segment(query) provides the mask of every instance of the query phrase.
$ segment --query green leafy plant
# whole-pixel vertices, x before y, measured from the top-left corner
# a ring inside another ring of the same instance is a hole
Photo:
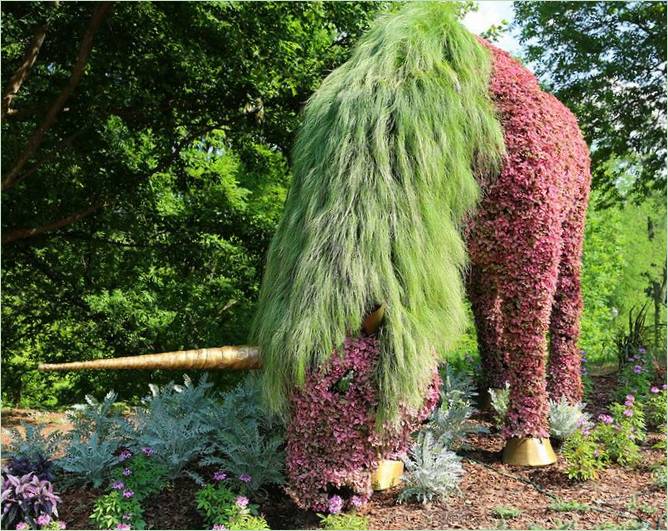
[[[251,504],[247,497],[238,495],[226,484],[224,479],[215,484],[208,484],[202,487],[196,494],[196,507],[210,526],[224,526],[230,529],[253,529],[252,525],[262,524],[266,526],[266,521],[258,515],[257,505]],[[265,529],[269,527],[259,527],[256,529]]]
[[[118,490],[113,491],[100,497],[95,501],[93,510],[90,517],[91,522],[99,529],[113,529],[120,524],[128,525],[133,529],[146,529],[146,523],[143,518],[143,510],[138,499],[134,497],[125,497],[122,492]]]
[[[665,429],[667,422],[667,417],[668,395],[666,389],[661,389],[652,385],[648,394],[647,394],[644,406],[647,425],[653,428],[660,428]]]
[[[579,502],[572,500],[567,500],[557,499],[552,502],[548,507],[550,510],[558,512],[584,512],[589,511],[591,507],[587,504]]]
[[[625,404],[615,404],[611,405],[612,422],[600,423],[593,432],[592,436],[603,445],[610,460],[624,466],[633,466],[640,462],[642,458],[637,442],[645,438],[645,426],[641,405],[630,397],[626,400]]]
[[[504,506],[498,506],[492,509],[492,514],[494,517],[503,519],[503,520],[516,518],[521,515],[521,511],[517,508]]]
[[[261,516],[257,516],[249,514],[240,514],[229,521],[226,527],[230,530],[268,530],[270,528],[265,518]]]
[[[574,433],[566,440],[562,449],[562,455],[566,462],[566,472],[569,479],[575,479],[580,481],[584,481],[594,479],[598,477],[598,473],[605,468],[607,460],[607,455],[603,446],[593,437],[578,430]]]
[[[500,389],[494,389],[490,388],[488,392],[490,396],[491,406],[495,413],[494,419],[497,427],[501,427],[505,422],[509,404],[510,389],[508,381],[506,382],[505,387]]]
[[[355,514],[338,513],[340,514],[318,515],[320,518],[320,528],[327,530],[365,530],[369,529],[369,522],[367,517],[366,517]]]
[[[585,424],[589,424],[589,416],[584,410],[585,405],[581,403],[571,404],[563,397],[558,401],[549,400],[549,413],[550,435],[560,440],[564,440]]]
[[[153,449],[146,447],[142,453],[124,459],[120,465],[116,466],[111,476],[112,487],[121,490],[128,490],[133,492],[133,497],[140,502],[147,497],[158,492],[165,486],[168,473],[167,467],[154,457],[150,457],[147,454],[153,455]]]
[[[436,439],[430,431],[427,430],[419,433],[417,440],[405,462],[406,472],[404,476],[405,486],[398,498],[399,503],[411,500],[415,500],[421,503],[426,503],[434,499],[444,498],[456,491],[459,482],[463,473],[463,468],[461,464],[461,458],[451,451],[442,440]]]

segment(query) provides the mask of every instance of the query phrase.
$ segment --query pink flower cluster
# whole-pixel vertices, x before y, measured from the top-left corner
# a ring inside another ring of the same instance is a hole
[[[428,416],[439,399],[440,378],[435,366],[433,380],[425,394],[425,403],[419,411],[402,408],[399,423],[384,426],[382,430],[376,430],[375,417],[378,395],[374,379],[374,373],[379,354],[379,343],[373,336],[345,340],[343,355],[335,355],[319,369],[309,374],[303,387],[295,391],[291,398],[292,415],[287,430],[287,460],[286,464],[290,494],[300,507],[317,511],[340,512],[344,507],[355,508],[366,502],[372,493],[370,474],[380,459],[401,457],[409,449],[411,435]]]
[[[493,69],[490,91],[503,127],[506,153],[501,173],[495,179],[480,175],[483,198],[466,231],[471,267],[469,290],[477,325],[481,357],[490,386],[500,387],[508,380],[511,394],[505,435],[509,437],[548,436],[547,413],[548,390],[554,400],[565,397],[573,403],[581,399],[580,353],[576,346],[582,305],[580,278],[582,245],[590,179],[588,150],[572,113],[554,97],[542,91],[533,75],[508,54],[486,43],[492,53]],[[548,372],[546,368],[548,330],[551,338]]]

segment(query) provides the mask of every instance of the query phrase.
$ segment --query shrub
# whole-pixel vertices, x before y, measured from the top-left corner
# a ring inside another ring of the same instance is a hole
[[[26,459],[31,462],[51,459],[56,452],[61,441],[62,435],[60,431],[54,431],[48,435],[45,433],[46,425],[42,424],[33,425],[22,422],[21,425],[22,431],[14,427],[7,428],[10,439],[9,447],[6,452],[6,457]]]
[[[452,449],[461,445],[469,433],[477,433],[486,431],[483,427],[477,426],[470,422],[470,417],[475,413],[475,409],[472,405],[472,399],[475,394],[472,381],[464,374],[459,374],[448,366],[445,372],[444,381],[441,391],[441,403],[433,412],[425,429],[431,430],[434,440],[439,440],[446,446]]]
[[[654,373],[650,356],[644,347],[640,346],[629,356],[620,361],[620,369],[618,379],[617,399],[622,402],[628,394],[640,397],[650,388]]]
[[[23,522],[31,528],[37,529],[49,523],[54,516],[58,516],[57,505],[62,501],[53,490],[52,484],[46,480],[40,480],[35,474],[31,473],[21,476],[16,476],[3,471],[2,476],[3,483],[2,488],[2,525],[3,529],[15,528],[19,524]]]
[[[226,527],[230,530],[269,530],[270,528],[264,517],[247,514],[242,514],[231,520]]]
[[[95,435],[102,441],[120,441],[126,431],[128,426],[127,422],[120,413],[116,404],[117,394],[111,389],[101,402],[87,394],[85,398],[86,403],[74,405],[67,413],[68,418],[73,425],[73,430],[68,435],[85,440]]]
[[[369,472],[377,466],[379,458],[396,459],[404,457],[410,446],[411,435],[430,414],[438,400],[440,379],[434,366],[434,381],[425,391],[426,399],[423,407],[417,411],[403,406],[400,424],[377,425],[375,411],[379,399],[375,378],[376,362],[380,353],[378,341],[373,336],[345,340],[343,355],[333,355],[325,365],[307,374],[305,385],[291,396],[292,415],[287,428],[287,447],[286,468],[289,481],[289,492],[300,507],[322,512],[329,511],[329,501],[332,494],[342,498],[345,506],[350,506],[353,498],[364,504],[372,492]]]
[[[133,492],[133,497],[140,502],[147,497],[158,492],[163,488],[167,474],[167,468],[152,456],[154,452],[152,448],[147,447],[137,455],[131,455],[130,450],[124,450],[119,457],[121,463],[114,469],[111,479],[113,488],[122,492],[129,491]]]
[[[150,386],[151,394],[143,399],[143,405],[135,410],[134,430],[131,436],[134,447],[150,447],[154,449],[157,460],[167,468],[169,478],[173,479],[182,474],[187,466],[202,455],[209,444],[209,436],[214,427],[210,425],[211,411],[219,406],[209,393],[211,386],[204,374],[197,385],[193,385],[188,377],[184,375],[184,386],[168,383],[162,389],[152,384]]]
[[[576,431],[580,427],[589,423],[589,416],[584,410],[585,404],[579,403],[571,405],[564,396],[558,401],[549,400],[549,412],[550,434],[557,439],[564,440]]]
[[[488,389],[491,401],[491,405],[495,413],[494,419],[498,428],[502,427],[505,423],[509,405],[510,390],[509,383],[506,381],[505,387],[500,389]]]
[[[115,440],[102,440],[96,432],[88,440],[83,439],[77,434],[71,436],[65,455],[56,461],[57,466],[70,475],[66,483],[91,484],[95,487],[99,487],[108,479],[111,469],[118,461],[114,454],[118,447],[119,442]]]
[[[201,488],[196,495],[196,501],[197,507],[207,523],[215,529],[269,529],[265,519],[257,514],[257,506],[249,503],[249,498],[237,494],[221,479],[216,485],[208,484]]]
[[[327,530],[367,530],[369,527],[369,523],[368,518],[355,514],[330,514],[326,516],[320,514],[320,528]]]
[[[138,499],[133,496],[124,496],[120,490],[115,490],[98,498],[95,503],[90,519],[99,529],[119,529],[123,526],[130,526],[124,529],[145,529],[146,524],[143,518],[143,510]]]
[[[604,469],[606,465],[607,455],[604,448],[588,433],[577,430],[566,440],[562,449],[562,454],[567,464],[566,471],[568,478],[583,481],[597,478],[600,470]]]
[[[41,480],[54,481],[54,463],[39,454],[32,454],[32,457],[18,457],[14,456],[9,458],[7,465],[7,471],[14,476],[23,476],[32,472]]]
[[[215,466],[227,471],[234,477],[244,476],[251,479],[238,485],[254,494],[264,485],[284,483],[283,469],[285,465],[285,455],[282,448],[284,441],[279,429],[260,406],[260,391],[255,380],[248,378],[244,383],[232,391],[224,395],[222,407],[217,408],[214,416],[211,421],[214,428],[210,435],[211,444],[202,452],[206,455],[201,459],[200,464],[208,467]],[[190,474],[201,484],[204,483],[197,474]]]
[[[413,499],[421,503],[426,503],[436,498],[443,498],[455,491],[463,473],[461,458],[447,448],[443,441],[434,438],[432,433],[428,430],[418,434],[418,439],[406,461],[405,487],[399,495],[399,503]]]
[[[646,400],[645,407],[645,414],[648,426],[655,428],[665,428],[667,421],[667,405],[668,397],[665,384],[662,389],[656,386],[652,386]]]

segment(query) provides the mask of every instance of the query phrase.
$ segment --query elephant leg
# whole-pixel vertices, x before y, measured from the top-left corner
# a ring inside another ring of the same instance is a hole
[[[582,400],[581,363],[580,352],[577,346],[580,329],[580,319],[583,307],[580,280],[582,251],[586,210],[586,196],[578,198],[563,225],[562,237],[563,243],[557,287],[552,308],[550,323],[550,351],[548,385],[549,396],[555,401],[565,397],[571,404]]]
[[[501,308],[501,300],[492,278],[484,273],[481,268],[473,265],[471,269],[468,290],[475,321],[479,351],[483,373],[483,386],[497,388],[504,387],[506,380],[506,369],[501,348],[502,323]]]

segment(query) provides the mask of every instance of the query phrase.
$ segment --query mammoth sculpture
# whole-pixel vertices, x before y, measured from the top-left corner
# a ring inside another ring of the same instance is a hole
[[[392,426],[410,410],[413,419],[424,418],[425,398],[438,382],[433,373],[438,358],[456,341],[464,326],[466,292],[472,302],[485,381],[494,388],[510,383],[510,405],[504,433],[513,449],[503,458],[515,464],[549,464],[551,449],[542,463],[521,460],[518,444],[548,445],[547,397],[579,401],[582,393],[577,343],[582,302],[579,282],[583,232],[590,180],[588,151],[573,115],[552,96],[542,91],[535,77],[510,55],[471,35],[458,21],[453,5],[417,3],[379,18],[354,49],[351,58],[327,77],[308,103],[293,154],[293,180],[282,219],[271,245],[251,341],[259,347],[217,349],[48,366],[44,369],[125,368],[141,366],[182,368],[261,367],[267,404],[293,425],[308,391],[353,355],[372,352],[363,364],[340,373],[373,383],[373,399],[362,404],[373,412],[363,424],[369,434],[378,426]],[[372,326],[357,340],[364,317],[377,308],[385,315],[379,330]],[[288,459],[309,460],[307,443],[295,442]],[[333,432],[332,445],[348,443]],[[349,481],[334,474],[337,489]],[[291,482],[307,481],[296,472]],[[322,501],[303,504],[320,509]]]

